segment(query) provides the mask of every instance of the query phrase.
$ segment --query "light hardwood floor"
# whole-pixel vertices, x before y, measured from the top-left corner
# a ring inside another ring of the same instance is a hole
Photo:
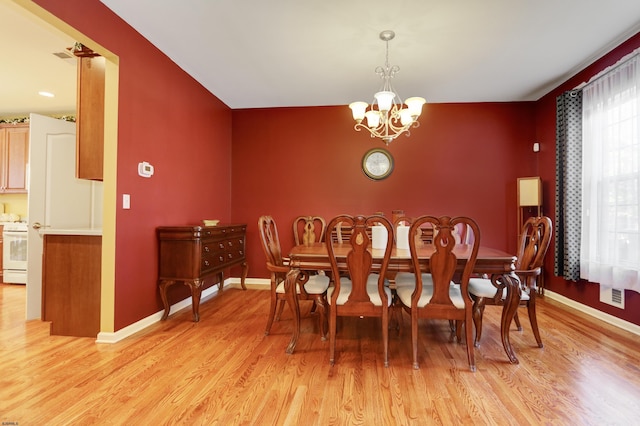
[[[623,425],[638,424],[640,411],[640,338],[543,299],[539,305],[539,321],[545,348],[537,348],[524,310],[520,310],[524,328],[520,333],[512,327],[512,340],[521,364],[510,365],[499,341],[499,308],[486,308],[482,344],[476,351],[477,372],[470,373],[463,344],[450,342],[448,323],[434,321],[421,323],[420,371],[411,368],[410,328],[407,314],[400,337],[391,332],[389,368],[383,368],[379,319],[348,319],[340,322],[336,364],[331,368],[328,359],[328,343],[318,339],[317,315],[309,315],[310,304],[303,304],[302,332],[295,354],[284,354],[290,335],[291,320],[288,311],[274,325],[270,336],[263,335],[268,309],[268,295],[265,291],[229,289],[202,302],[200,323],[192,323],[190,309],[184,310],[134,336],[116,344],[96,344],[94,339],[50,336],[48,323],[24,320],[24,287],[0,284],[0,421],[28,425],[157,425],[327,425],[484,424]]]

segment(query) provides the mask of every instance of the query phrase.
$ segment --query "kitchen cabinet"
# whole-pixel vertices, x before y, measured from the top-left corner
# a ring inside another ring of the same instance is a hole
[[[0,193],[27,193],[27,170],[29,147],[29,127],[28,123],[22,123],[18,124],[0,124]]]
[[[77,56],[78,62],[77,117],[76,115],[77,130],[76,143],[77,147],[76,162],[76,176],[81,179],[103,181],[104,140],[104,124],[105,70],[105,58],[97,54],[84,46],[80,45],[75,48],[73,53]]]
[[[42,317],[44,321],[51,321],[51,335],[58,335],[96,338],[100,330],[101,278],[101,261],[102,237],[94,235],[71,235],[45,234],[43,241],[43,270]]]

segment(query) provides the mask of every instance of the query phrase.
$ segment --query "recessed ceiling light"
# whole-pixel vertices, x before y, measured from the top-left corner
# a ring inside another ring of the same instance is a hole
[[[38,94],[45,97],[50,97],[52,98],[56,96],[52,93],[44,91],[39,91]]]

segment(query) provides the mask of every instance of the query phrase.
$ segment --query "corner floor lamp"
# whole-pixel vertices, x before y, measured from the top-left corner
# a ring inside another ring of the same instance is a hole
[[[517,179],[518,219],[518,235],[519,235],[526,219],[524,216],[524,208],[528,208],[535,207],[537,210],[537,216],[542,216],[542,192],[541,177],[523,177]]]
[[[523,177],[517,179],[518,217],[518,242],[520,239],[523,226],[526,219],[524,213],[524,208],[531,208],[535,207],[537,211],[536,213],[537,217],[542,215],[542,192],[541,177]],[[538,277],[537,291],[542,297],[544,294],[544,275],[542,271]]]

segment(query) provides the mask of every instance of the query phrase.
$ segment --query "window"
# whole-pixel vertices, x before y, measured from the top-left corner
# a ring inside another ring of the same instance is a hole
[[[640,216],[639,212],[640,184],[640,54],[636,53],[603,75],[598,77],[583,88],[582,99],[583,116],[582,131],[582,225],[580,253],[580,277],[608,287],[633,289],[640,292]]]

